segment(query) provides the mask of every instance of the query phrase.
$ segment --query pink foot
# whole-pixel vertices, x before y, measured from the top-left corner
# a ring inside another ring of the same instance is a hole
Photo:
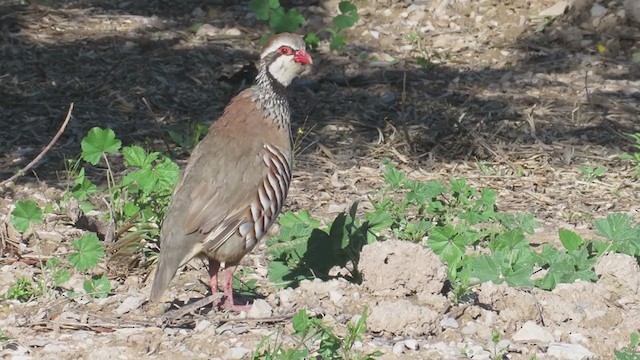
[[[223,286],[225,297],[225,301],[219,306],[224,309],[239,312],[243,311],[248,312],[251,308],[253,304],[237,305],[235,304],[233,298],[233,288],[232,284],[233,276],[233,272],[235,271],[235,267],[234,267],[224,269],[224,286]]]

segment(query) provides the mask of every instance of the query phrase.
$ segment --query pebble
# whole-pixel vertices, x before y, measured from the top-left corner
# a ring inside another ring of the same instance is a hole
[[[491,359],[491,355],[489,351],[485,350],[482,345],[474,345],[464,350],[465,351],[465,355],[474,360],[486,360]]]
[[[68,346],[60,344],[48,344],[44,346],[43,351],[49,353],[53,353],[62,352],[66,350],[67,350]]]
[[[397,355],[401,355],[404,353],[405,349],[405,347],[404,342],[400,341],[402,342],[396,342],[393,346],[393,353]]]
[[[601,5],[597,3],[594,3],[590,11],[592,17],[600,17],[606,13],[607,9]]]
[[[252,352],[251,351],[251,350],[246,348],[240,347],[233,347],[228,350],[224,358],[227,359],[241,359],[246,355]]]
[[[205,24],[198,28],[196,32],[197,37],[198,36],[214,36],[218,34],[219,30],[219,29],[209,24]]]
[[[146,300],[146,296],[142,295],[138,296],[131,296],[126,298],[114,311],[117,314],[122,315],[132,310],[139,308]]]
[[[202,17],[206,14],[205,13],[200,7],[196,7],[192,12],[191,14],[192,16],[197,18]]]
[[[211,322],[205,319],[198,321],[194,329],[194,331],[199,332],[203,331],[207,329],[211,326]]]
[[[569,1],[560,1],[550,7],[547,8],[539,13],[539,15],[544,17],[545,16],[555,17],[564,14],[565,11],[569,5]]]
[[[225,31],[225,35],[232,36],[238,36],[242,35],[242,33],[239,29],[235,28],[230,28]]]
[[[343,297],[344,296],[342,292],[336,290],[333,290],[329,291],[329,298],[333,303],[337,305],[337,304]]]
[[[266,301],[262,299],[256,299],[253,304],[247,315],[250,318],[264,318],[271,317],[273,312],[271,305]]]
[[[414,351],[419,349],[419,345],[416,339],[408,339],[404,341],[404,345],[407,349],[414,350]]]
[[[573,360],[578,360],[595,358],[595,354],[594,354],[583,346],[578,344],[560,343],[553,343],[549,345],[547,351],[547,355],[562,359]]]
[[[534,342],[549,343],[555,341],[553,334],[548,330],[532,321],[526,321],[523,325],[517,332],[512,335],[512,340],[522,342]]]
[[[459,327],[459,323],[458,322],[455,318],[448,317],[443,319],[440,322],[441,327],[446,329],[447,328],[456,329]]]

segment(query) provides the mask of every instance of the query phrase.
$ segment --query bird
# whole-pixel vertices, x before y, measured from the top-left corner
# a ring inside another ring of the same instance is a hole
[[[280,33],[264,44],[257,64],[258,70],[254,85],[242,91],[231,100],[219,118],[212,123],[206,135],[193,150],[181,178],[176,186],[161,226],[159,243],[160,249],[158,263],[149,298],[153,302],[159,302],[179,269],[196,257],[208,259],[211,292],[217,294],[219,270],[223,273],[223,298],[217,307],[234,311],[248,310],[251,305],[234,304],[232,284],[233,272],[243,257],[252,250],[273,224],[283,207],[292,178],[292,147],[289,103],[286,94],[286,89],[296,77],[303,75],[313,64],[312,56],[306,51],[304,38],[296,34]]]

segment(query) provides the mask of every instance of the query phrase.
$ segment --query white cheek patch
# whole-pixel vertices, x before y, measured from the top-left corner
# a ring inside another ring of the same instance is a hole
[[[285,86],[288,86],[296,75],[297,65],[292,59],[292,56],[286,56],[282,55],[270,64],[268,69],[272,76],[280,83]]]

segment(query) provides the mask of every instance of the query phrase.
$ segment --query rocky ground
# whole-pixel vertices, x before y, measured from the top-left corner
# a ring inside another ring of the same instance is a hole
[[[557,1],[493,0],[393,1],[357,0],[361,20],[349,31],[346,49],[332,53],[324,43],[314,52],[315,73],[291,87],[296,134],[302,134],[288,209],[305,209],[326,222],[358,200],[368,207],[368,194],[381,184],[381,161],[386,157],[416,180],[468,178],[471,185],[496,189],[500,211],[533,213],[540,223],[532,243],[558,242],[557,229],[564,227],[593,238],[592,220],[619,211],[639,219],[640,186],[631,174],[632,165],[617,158],[620,152],[633,150],[626,133],[639,132],[640,62],[640,5],[635,1]],[[2,301],[0,328],[9,339],[2,342],[2,357],[17,359],[247,358],[265,335],[292,333],[289,316],[302,307],[320,316],[341,335],[366,307],[370,310],[367,333],[357,347],[363,352],[382,350],[384,359],[496,359],[500,353],[511,359],[607,359],[627,344],[629,333],[640,330],[640,271],[636,259],[613,253],[602,258],[597,265],[598,282],[563,284],[551,292],[485,283],[474,289],[476,301],[455,306],[443,292],[446,268],[434,254],[420,246],[391,240],[364,247],[360,262],[365,281],[360,286],[342,280],[304,281],[295,289],[275,290],[266,279],[266,260],[262,246],[244,260],[264,295],[248,314],[217,313],[209,308],[185,316],[182,323],[164,327],[156,317],[162,310],[147,303],[149,269],[138,269],[111,277],[113,294],[104,299],[69,298],[52,293],[22,304],[13,300]],[[77,156],[80,140],[92,126],[111,127],[125,143],[141,143],[164,150],[167,129],[213,119],[249,77],[244,70],[256,59],[256,43],[268,29],[251,14],[245,3],[83,0],[35,3],[0,1],[0,178],[7,178],[34,158],[55,133],[72,101],[75,105],[72,121],[53,149],[33,171],[6,186],[0,199],[1,248],[0,293],[4,293],[17,277],[40,274],[42,258],[67,254],[71,240],[83,232],[69,223],[66,214],[49,214],[44,223],[22,236],[7,221],[16,199],[30,198],[44,204],[66,192],[65,160]],[[183,303],[203,297],[205,269],[196,261],[174,281],[167,297]],[[305,31],[319,30],[337,11],[337,0],[282,2],[286,6],[298,6],[308,19]],[[585,181],[580,165],[606,166],[606,173],[594,181]],[[81,289],[82,278],[75,275],[66,287]],[[498,350],[490,341],[493,330],[502,334]]]

